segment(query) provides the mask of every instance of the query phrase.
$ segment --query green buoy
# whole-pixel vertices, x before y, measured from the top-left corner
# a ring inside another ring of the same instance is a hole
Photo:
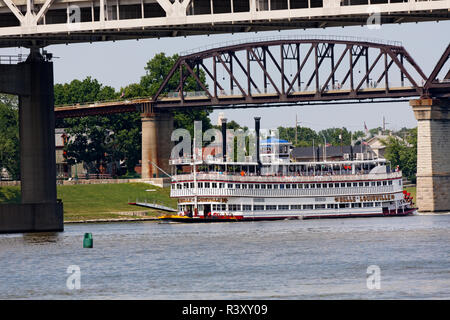
[[[93,248],[93,241],[92,234],[90,233],[85,233],[84,235],[83,244],[83,248]]]

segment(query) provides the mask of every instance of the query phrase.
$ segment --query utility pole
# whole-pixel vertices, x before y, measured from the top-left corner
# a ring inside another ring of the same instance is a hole
[[[312,143],[313,149],[312,147],[313,151],[313,160],[315,163],[315,153],[314,142],[314,138],[313,141],[313,145]]]
[[[323,156],[323,161],[326,162],[326,149],[327,145],[326,147],[327,144],[325,135],[322,133],[323,139],[324,137],[324,141]]]
[[[297,115],[296,113],[295,124],[295,145],[297,145]]]
[[[298,141],[298,124],[300,123],[297,119],[297,115],[296,113],[295,124],[295,145],[297,145]]]

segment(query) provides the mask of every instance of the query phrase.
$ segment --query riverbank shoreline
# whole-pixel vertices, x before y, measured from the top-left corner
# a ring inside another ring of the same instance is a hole
[[[94,219],[88,219],[69,221],[65,221],[64,224],[72,224],[95,223],[100,223],[135,222],[154,222],[158,221],[158,217],[156,216],[146,216],[146,217],[139,218],[141,217],[119,218]],[[413,215],[424,216],[437,216],[450,215],[450,212],[437,212],[433,213],[431,212],[427,212],[421,213],[419,212]]]
[[[91,224],[98,223],[107,223],[128,222],[154,222],[158,220],[158,218],[156,217],[146,217],[144,218],[117,218],[97,219],[78,220],[74,220],[64,221],[64,224],[74,224],[93,223]]]

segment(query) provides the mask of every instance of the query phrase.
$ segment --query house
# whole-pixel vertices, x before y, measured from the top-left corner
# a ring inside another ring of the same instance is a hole
[[[367,141],[368,146],[371,148],[378,158],[384,158],[385,156],[386,146],[382,143],[385,141],[390,137],[394,137],[394,138],[406,143],[402,138],[394,135],[385,135],[381,133],[371,138]],[[408,142],[407,145],[409,145]]]
[[[68,137],[64,129],[62,128],[55,128],[55,141],[56,163],[57,179],[75,178],[75,176],[82,175],[86,174],[86,171],[82,162],[75,165],[71,165],[67,164],[65,157],[64,146],[67,141]]]

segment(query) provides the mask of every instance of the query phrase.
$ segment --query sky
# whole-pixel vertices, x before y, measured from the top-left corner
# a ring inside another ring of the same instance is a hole
[[[59,58],[54,60],[54,83],[65,83],[77,79],[83,79],[89,76],[96,79],[102,84],[114,87],[117,91],[128,84],[138,82],[145,73],[144,68],[147,62],[160,52],[164,52],[169,55],[212,44],[217,43],[270,36],[305,35],[340,35],[401,41],[403,45],[426,74],[429,75],[450,41],[450,21],[383,25],[378,29],[370,29],[365,26],[328,28],[324,29],[302,29],[285,31],[237,33],[231,34],[153,39],[120,41],[112,42],[59,45],[50,46],[45,49]],[[216,125],[218,113],[223,112],[228,120],[233,120],[244,126],[254,127],[253,116],[261,116],[261,127],[266,128],[275,128],[279,126],[291,127],[295,126],[295,117],[299,120],[299,125],[318,130],[331,127],[345,127],[352,131],[363,130],[366,122],[368,129],[382,126],[384,116],[387,129],[396,130],[406,127],[415,127],[417,123],[408,102],[390,103],[310,106],[280,107],[214,111],[211,116],[212,123]],[[11,48],[9,49],[0,49],[0,54],[27,53],[27,49]]]

